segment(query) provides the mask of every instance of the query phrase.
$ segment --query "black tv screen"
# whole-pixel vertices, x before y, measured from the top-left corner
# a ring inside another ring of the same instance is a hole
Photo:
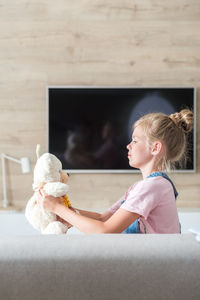
[[[130,172],[136,172],[136,169],[130,167],[128,162],[126,145],[131,141],[133,123],[144,114],[152,112],[162,112],[168,114],[178,112],[182,109],[189,108],[195,113],[195,89],[191,87],[183,88],[135,88],[129,87],[125,88],[103,87],[57,87],[47,87],[48,123],[48,151],[56,155],[62,162],[63,168],[69,172]],[[188,160],[184,167],[177,166],[177,171],[182,172],[195,172],[196,153],[195,148],[195,123],[194,129],[188,136],[190,148],[188,150]]]

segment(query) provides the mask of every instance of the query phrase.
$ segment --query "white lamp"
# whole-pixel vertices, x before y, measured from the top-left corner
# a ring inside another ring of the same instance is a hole
[[[2,172],[3,190],[3,200],[2,205],[5,209],[10,207],[11,205],[8,200],[7,198],[7,194],[6,177],[6,173],[5,160],[7,159],[11,161],[13,161],[17,163],[21,164],[22,173],[30,173],[31,170],[29,158],[25,157],[24,157],[20,159],[16,159],[7,155],[3,153],[1,154],[2,168]]]

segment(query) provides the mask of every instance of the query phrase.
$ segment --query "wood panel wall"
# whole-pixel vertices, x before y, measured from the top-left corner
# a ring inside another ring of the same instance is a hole
[[[27,156],[31,158],[32,168],[35,163],[35,148],[37,143],[41,143],[42,151],[46,151],[46,85],[133,86],[193,86],[197,88],[197,172],[193,174],[171,174],[173,179],[180,193],[178,203],[178,207],[200,207],[200,129],[200,106],[199,102],[200,88],[200,0],[170,0],[166,1],[156,0],[98,0],[94,1],[86,0],[60,0],[56,1],[50,0],[0,0],[0,151],[17,158]],[[94,209],[99,208],[103,209],[115,202],[133,182],[140,179],[140,175],[120,174],[72,174],[69,182],[71,189],[70,196],[74,205]],[[8,196],[15,204],[24,207],[28,199],[32,194],[32,174],[22,175],[18,164],[7,162],[7,170]],[[2,201],[2,184],[0,190],[0,198]]]

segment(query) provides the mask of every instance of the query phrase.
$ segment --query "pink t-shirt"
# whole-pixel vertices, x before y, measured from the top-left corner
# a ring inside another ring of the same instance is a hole
[[[115,203],[109,210],[112,214],[116,212],[120,207],[128,211],[139,214],[140,216],[139,220],[140,230],[141,233],[180,233],[180,229],[177,209],[175,200],[174,191],[171,183],[166,179],[161,176],[146,178],[132,185],[120,200]],[[123,199],[126,201],[122,204]]]

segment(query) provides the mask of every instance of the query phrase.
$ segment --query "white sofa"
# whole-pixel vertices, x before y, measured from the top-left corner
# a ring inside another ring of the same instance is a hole
[[[197,243],[192,234],[172,235],[138,235],[106,234],[104,235],[89,235],[43,236],[39,235],[19,236],[0,236],[0,299],[18,300],[34,300],[38,299],[47,300],[55,299],[62,300],[107,300],[124,300],[139,299],[158,300],[163,299],[172,300],[200,300],[200,243]]]

